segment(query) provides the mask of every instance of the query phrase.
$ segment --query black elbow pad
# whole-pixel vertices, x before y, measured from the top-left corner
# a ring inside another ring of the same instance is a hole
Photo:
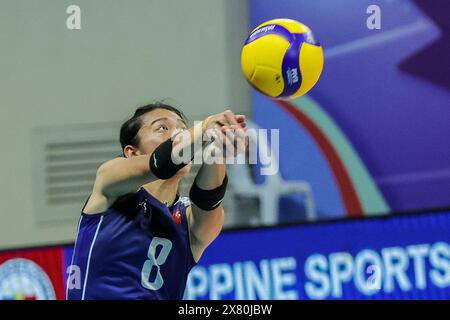
[[[186,163],[175,164],[172,160],[172,140],[168,139],[157,147],[151,156],[149,160],[149,164],[151,172],[158,178],[164,180],[168,179],[172,177],[182,168],[188,164]]]
[[[228,182],[228,178],[226,174],[221,185],[215,189],[209,190],[204,190],[199,188],[195,179],[190,190],[189,197],[192,203],[194,203],[196,206],[205,211],[211,211],[219,207],[223,200],[225,195],[226,189]]]

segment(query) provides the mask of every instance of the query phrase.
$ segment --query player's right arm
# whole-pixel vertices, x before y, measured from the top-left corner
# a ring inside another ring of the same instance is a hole
[[[195,145],[198,145],[198,139],[202,139],[203,128],[202,121],[195,126],[177,135],[173,138],[168,139],[155,149],[152,154],[141,155],[128,158],[121,157],[110,160],[104,163],[97,169],[95,183],[90,197],[84,209],[84,213],[96,213],[105,211],[119,198],[124,195],[135,192],[143,185],[159,179],[167,179],[171,177],[187,163],[175,165],[171,162],[172,154],[176,155],[188,151],[192,152]]]
[[[97,170],[96,177],[91,195],[84,209],[84,213],[97,213],[105,211],[120,197],[126,194],[136,191],[143,184],[156,180],[156,178],[151,172],[149,168],[149,163],[150,155],[141,155],[129,158],[116,158],[103,163]]]
[[[121,196],[135,191],[143,185],[159,179],[168,179],[174,176],[178,170],[179,170],[191,161],[193,157],[181,158],[184,162],[176,164],[171,160],[177,158],[174,156],[184,154],[193,155],[195,151],[194,146],[201,145],[197,142],[202,139],[203,129],[203,122],[200,122],[193,127],[187,130],[183,130],[173,137],[168,139],[159,145],[152,154],[139,155],[127,158],[116,158],[105,163],[100,166],[97,171],[94,190],[100,192],[108,198],[115,199]]]
[[[167,140],[157,147],[153,153],[149,155],[141,155],[128,158],[116,158],[106,162],[98,168],[92,193],[84,209],[85,213],[96,213],[105,211],[120,197],[127,194],[136,192],[143,184],[149,183],[158,179],[169,179],[180,169],[192,160],[192,156],[186,163],[175,164],[170,160],[177,157],[171,156],[187,153],[193,156],[196,151],[195,146],[203,147],[203,134],[206,130],[221,127],[227,127],[229,117],[235,116],[229,109],[227,111],[208,117],[203,121],[198,123],[188,130],[184,130],[171,139]],[[238,121],[243,121],[241,116]]]
[[[116,198],[128,193],[136,191],[141,185],[151,182],[157,179],[156,177],[151,171],[149,167],[149,160],[151,155],[141,155],[128,158],[116,158],[102,164],[98,169],[96,175],[95,188],[109,198]]]

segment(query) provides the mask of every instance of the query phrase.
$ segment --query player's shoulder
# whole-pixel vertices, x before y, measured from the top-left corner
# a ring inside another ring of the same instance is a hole
[[[191,202],[189,198],[189,197],[184,196],[180,196],[177,202],[178,203],[180,203],[183,207],[187,207],[191,206]]]

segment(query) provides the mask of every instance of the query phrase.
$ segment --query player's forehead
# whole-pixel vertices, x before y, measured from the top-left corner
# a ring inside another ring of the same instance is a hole
[[[172,111],[165,109],[160,108],[162,109],[156,109],[149,112],[143,115],[143,123],[147,126],[160,121],[166,121],[179,124],[183,124],[186,125],[185,120],[182,118],[176,113]]]

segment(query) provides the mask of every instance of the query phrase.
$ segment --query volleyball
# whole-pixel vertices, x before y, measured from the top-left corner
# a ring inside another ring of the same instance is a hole
[[[273,19],[261,24],[252,31],[244,43],[241,54],[241,64],[244,75],[250,84],[260,92],[273,98],[288,99],[296,98],[308,92],[317,82],[323,70],[324,59],[322,46],[317,42],[310,28],[303,23],[290,19]]]

